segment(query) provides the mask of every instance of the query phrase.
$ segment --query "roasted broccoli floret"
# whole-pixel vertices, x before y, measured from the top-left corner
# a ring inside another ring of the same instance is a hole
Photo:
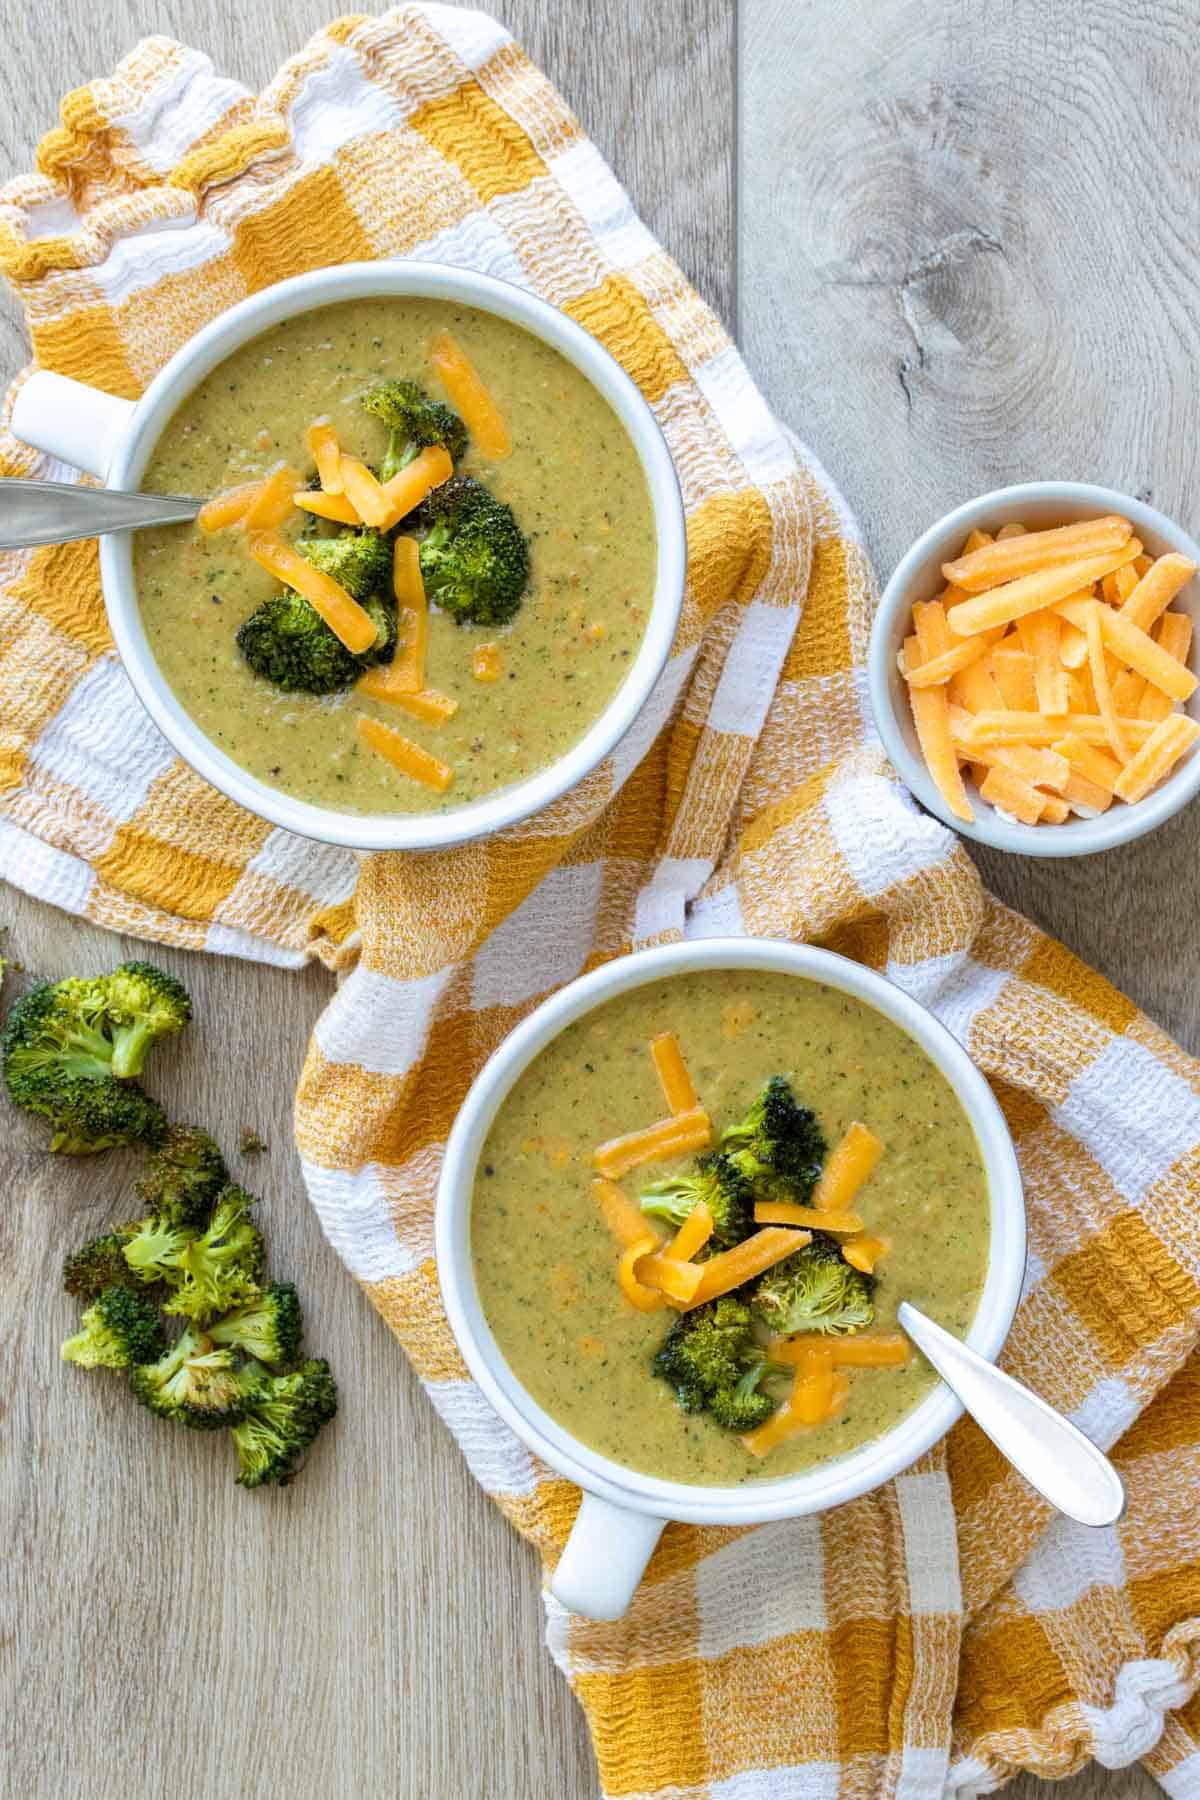
[[[82,1316],[80,1330],[62,1344],[62,1359],[87,1367],[126,1368],[152,1360],[162,1354],[165,1338],[157,1310],[146,1298],[121,1285],[105,1287]]]
[[[192,1012],[189,994],[177,979],[145,961],[130,961],[119,966],[110,976],[100,978],[94,985],[102,990],[104,1021],[113,1041],[112,1073],[120,1079],[140,1075],[150,1047],[161,1038],[178,1033],[190,1022]]]
[[[209,1134],[196,1126],[171,1125],[160,1148],[152,1155],[134,1189],[158,1225],[202,1229],[209,1218],[216,1197],[230,1179],[220,1149]]]
[[[698,1158],[694,1173],[666,1178],[649,1185],[639,1198],[642,1212],[678,1228],[699,1202],[706,1203],[713,1220],[713,1243],[723,1248],[739,1243],[753,1228],[753,1188],[733,1158],[720,1152]]]
[[[237,630],[237,646],[256,675],[284,693],[337,693],[379,662],[390,662],[396,651],[396,609],[377,595],[361,603],[371,618],[378,634],[370,649],[357,656],[350,652],[305,598],[287,587],[255,609]],[[330,538],[313,538],[313,545],[337,541]]]
[[[57,982],[40,982],[12,1007],[6,1021],[3,1040],[5,1075],[10,1087],[46,1073],[56,1077],[79,1077],[104,1081],[112,1076],[112,1042],[103,1029],[103,1009],[93,982],[70,979]]]
[[[295,1286],[288,1282],[270,1284],[266,1289],[208,1326],[207,1335],[216,1344],[239,1350],[261,1363],[276,1364],[290,1362],[299,1350],[303,1327],[301,1310]]]
[[[305,692],[318,695],[336,692],[350,685],[366,665],[344,647],[306,599],[292,590],[286,589],[263,602],[243,623],[237,633],[237,644],[253,673],[285,692]]]
[[[426,529],[418,552],[422,575],[428,595],[460,624],[499,625],[509,621],[519,608],[529,574],[528,545],[510,509],[473,478],[458,475],[433,490],[422,506],[419,523]]]
[[[241,1381],[233,1352],[227,1348],[216,1348],[203,1332],[191,1325],[159,1359],[133,1369],[129,1382],[135,1398],[156,1415],[196,1429],[212,1429],[235,1425],[246,1413],[252,1388]]]
[[[388,542],[377,532],[365,530],[300,540],[295,547],[308,559],[338,581],[362,605],[376,626],[376,642],[364,654],[351,654],[303,596],[287,588],[263,602],[240,626],[236,643],[254,673],[285,692],[332,693],[348,686],[367,668],[394,657],[397,638],[397,614],[390,598],[391,552]]]
[[[807,1331],[845,1336],[869,1327],[874,1317],[874,1277],[859,1271],[846,1262],[836,1239],[818,1231],[808,1245],[789,1256],[757,1280],[750,1301],[751,1313],[777,1336]]]
[[[380,383],[363,398],[365,408],[383,421],[389,431],[388,446],[379,468],[379,479],[386,482],[426,447],[439,444],[445,447],[453,461],[457,463],[466,451],[467,431],[462,419],[447,406],[434,400],[415,382],[404,378]]]
[[[766,1190],[778,1189],[789,1198],[802,1202],[808,1198],[819,1177],[827,1145],[812,1110],[799,1105],[785,1077],[772,1076],[741,1122],[724,1129],[718,1147],[729,1155],[749,1181]]]
[[[148,963],[121,964],[110,976],[40,983],[11,1009],[1,1040],[5,1083],[15,1105],[48,1118],[54,1128],[50,1150],[68,1154],[86,1154],[133,1142],[160,1143],[167,1126],[161,1108],[127,1077],[139,1072],[148,1049],[157,1038],[180,1030],[190,1016],[190,1004],[183,987]]]
[[[4,1081],[10,1097],[20,1109],[45,1117],[52,1126],[51,1152],[80,1156],[139,1142],[152,1145],[160,1142],[168,1124],[161,1108],[135,1082],[120,1082],[108,1072],[108,1062],[89,1038],[92,1029],[55,1000],[53,984],[43,984],[29,993],[9,1014],[3,1038]]]
[[[177,1033],[191,1020],[191,1004],[187,992],[175,978],[148,962],[132,961],[119,965],[111,974],[90,978],[70,978],[37,987],[14,1011],[28,1009],[36,1014],[43,1033],[63,1035],[69,1072],[92,1076],[112,1075],[122,1079],[140,1075],[150,1046],[160,1038]]]
[[[264,1260],[263,1239],[248,1214],[254,1198],[233,1184],[220,1194],[208,1228],[200,1235],[188,1235],[167,1278],[175,1288],[163,1310],[199,1323],[255,1296]]]
[[[248,1214],[253,1197],[232,1183],[222,1190],[207,1228],[202,1232],[151,1217],[143,1221],[125,1248],[126,1263],[142,1282],[165,1281],[173,1291],[163,1311],[198,1323],[255,1297],[263,1262],[263,1240]]]
[[[125,1261],[124,1250],[135,1228],[127,1228],[98,1236],[67,1256],[63,1265],[63,1287],[66,1292],[83,1301],[92,1301],[106,1288],[113,1286],[137,1287],[138,1279]]]
[[[179,1260],[196,1234],[189,1228],[171,1221],[149,1217],[135,1225],[124,1246],[124,1257],[128,1269],[138,1282],[148,1285],[160,1282],[177,1283],[179,1279]]]
[[[392,568],[392,551],[389,541],[374,529],[341,531],[337,535],[307,539],[297,546],[306,559],[334,579],[356,600],[363,604],[375,597],[386,596],[391,590]]]
[[[20,1105],[47,1118],[53,1127],[49,1150],[59,1154],[86,1155],[133,1144],[153,1145],[161,1141],[168,1124],[162,1108],[135,1083],[72,1077],[57,1081],[46,1077],[24,1088]]]
[[[735,1386],[718,1388],[710,1397],[709,1408],[715,1421],[724,1428],[741,1434],[754,1430],[763,1423],[775,1409],[773,1400],[759,1388],[768,1366],[766,1358],[760,1358],[748,1367]]]
[[[232,1433],[239,1457],[238,1483],[248,1488],[285,1483],[293,1477],[300,1458],[337,1410],[337,1390],[328,1363],[322,1359],[307,1359],[294,1373],[273,1376],[254,1362],[247,1364],[240,1379],[248,1400],[248,1409],[242,1422],[235,1426]]]
[[[750,1310],[733,1296],[725,1296],[684,1313],[676,1320],[653,1361],[653,1372],[673,1385],[680,1407],[687,1412],[711,1411],[718,1421],[738,1430],[751,1430],[774,1410],[770,1397],[757,1391],[766,1363],[754,1338]]]

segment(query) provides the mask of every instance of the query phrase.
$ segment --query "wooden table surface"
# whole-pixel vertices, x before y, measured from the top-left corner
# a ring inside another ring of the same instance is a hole
[[[1141,492],[1192,524],[1190,381],[1197,342],[1184,144],[1195,147],[1196,75],[1182,12],[1160,0],[1134,8],[1076,0],[983,8],[963,0],[804,1],[632,0],[503,0],[498,9],[575,105],[649,222],[739,336],[768,397],[820,452],[856,510],[882,574],[935,515],[986,486],[1057,472]],[[61,1369],[55,1357],[73,1310],[57,1288],[62,1248],[125,1213],[123,1159],[49,1165],[37,1129],[4,1116],[1,1321],[8,1415],[0,1471],[9,1542],[0,1621],[0,1705],[7,1723],[0,1793],[51,1800],[191,1792],[202,1800],[334,1799],[591,1800],[598,1790],[582,1717],[543,1649],[535,1560],[478,1491],[384,1328],[326,1246],[300,1187],[289,1131],[290,1096],[309,1028],[330,993],[330,979],[171,953],[197,1001],[197,1025],[156,1064],[171,1112],[206,1120],[231,1147],[244,1123],[270,1138],[270,1152],[242,1173],[261,1193],[274,1270],[294,1276],[306,1297],[310,1339],[342,1377],[341,1417],[294,1488],[253,1496],[234,1488],[225,1445],[164,1430],[104,1379]],[[1145,844],[1076,865],[987,858],[991,885],[1102,967],[1193,1048],[1200,1044],[1200,990],[1194,946],[1196,810]],[[0,115],[0,179],[26,167],[65,90],[108,69],[140,35],[165,26],[152,0],[68,1],[53,18],[27,1],[7,14]],[[240,79],[257,85],[330,14],[328,0],[175,0],[169,26]],[[7,950],[40,975],[102,965],[136,948],[0,888]],[[1153,1783],[1138,1772],[1086,1771],[1064,1790],[1076,1800],[1149,1793]],[[26,338],[6,298],[0,355],[6,375],[26,360]]]

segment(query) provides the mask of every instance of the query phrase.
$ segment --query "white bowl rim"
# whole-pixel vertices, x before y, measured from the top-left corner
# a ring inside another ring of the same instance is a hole
[[[193,387],[235,349],[285,319],[351,298],[397,296],[443,299],[489,312],[520,326],[558,351],[582,372],[613,408],[633,445],[649,489],[656,530],[658,570],[645,635],[619,689],[586,733],[559,759],[521,782],[440,814],[354,814],[298,800],[252,776],[202,733],[167,685],[155,661],[142,623],[134,586],[129,533],[101,538],[100,569],[109,621],[119,654],[142,704],[172,746],[205,780],[256,815],[299,836],[361,850],[419,850],[443,847],[489,835],[536,815],[577,785],[607,757],[633,725],[666,664],[681,612],[686,566],[686,527],[677,474],[660,425],[639,389],[600,342],[552,304],[510,282],[455,265],[397,259],[317,269],[280,282],[233,305],[190,338],[157,374],[133,409],[106,475],[109,486],[136,487],[160,432]]]
[[[1005,486],[963,503],[932,524],[906,552],[884,587],[872,626],[868,655],[868,688],[876,727],[890,761],[921,805],[960,835],[1006,852],[1050,858],[1095,854],[1137,839],[1171,818],[1200,791],[1200,748],[1181,764],[1169,778],[1139,803],[1113,807],[1095,819],[1076,818],[1062,824],[1029,826],[1003,819],[989,805],[979,802],[974,823],[958,819],[947,806],[921,759],[910,750],[895,715],[891,686],[894,614],[907,603],[916,569],[940,543],[959,545],[971,529],[994,512],[1018,513],[1022,504],[1062,502],[1106,513],[1118,512],[1131,519],[1136,533],[1150,531],[1200,566],[1200,542],[1149,503],[1104,486],[1079,482],[1043,481]]]
[[[475,1079],[450,1132],[437,1193],[435,1248],[441,1292],[451,1327],[471,1374],[496,1412],[537,1456],[583,1489],[628,1510],[691,1523],[753,1523],[821,1511],[868,1492],[909,1466],[948,1431],[963,1411],[956,1397],[940,1382],[915,1409],[881,1437],[836,1460],[799,1475],[729,1487],[707,1487],[652,1478],[603,1456],[576,1439],[538,1406],[509,1369],[484,1319],[474,1279],[469,1240],[470,1203],[477,1160],[492,1121],[513,1083],[543,1047],[573,1021],[619,993],[685,970],[721,968],[762,968],[824,983],[863,1001],[906,1030],[950,1081],[975,1131],[988,1178],[991,1214],[988,1273],[966,1342],[992,1360],[1002,1348],[1019,1300],[1025,1265],[1025,1213],[1021,1178],[1010,1134],[989,1086],[966,1052],[934,1016],[886,979],[861,965],[827,951],[774,939],[712,938],[674,943],[622,956],[578,978],[541,1004],[504,1040]]]

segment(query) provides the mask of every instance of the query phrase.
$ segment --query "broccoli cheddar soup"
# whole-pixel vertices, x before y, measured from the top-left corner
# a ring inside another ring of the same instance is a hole
[[[515,325],[465,305],[393,296],[340,302],[284,322],[235,351],[194,389],[164,429],[143,476],[143,488],[216,498],[196,523],[138,532],[133,556],[139,606],[154,657],[177,699],[208,739],[251,775],[299,800],[351,813],[422,813],[453,809],[527,779],[563,756],[599,719],[625,678],[644,636],[656,582],[656,529],[642,465],[620,421],[586,377],[554,349]]]
[[[471,1206],[471,1253],[483,1314],[515,1377],[555,1421],[598,1452],[649,1475],[689,1483],[725,1485],[792,1474],[876,1439],[912,1410],[937,1379],[896,1328],[897,1303],[906,1297],[960,1336],[970,1327],[985,1278],[991,1222],[983,1161],[971,1125],[949,1083],[907,1033],[859,1000],[816,982],[765,970],[702,970],[669,977],[614,998],[568,1028],[520,1076],[499,1110],[480,1156]]]

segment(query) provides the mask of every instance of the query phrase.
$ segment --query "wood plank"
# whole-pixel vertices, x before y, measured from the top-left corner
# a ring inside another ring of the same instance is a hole
[[[128,1796],[131,1753],[137,1790],[275,1800],[282,1780],[298,1800],[334,1795],[587,1797],[599,1791],[583,1718],[544,1649],[536,1559],[479,1491],[392,1339],[326,1245],[302,1191],[290,1139],[290,1098],[307,1033],[331,990],[328,977],[163,953],[194,990],[199,1018],[188,1039],[161,1055],[159,1090],[170,1105],[209,1123],[229,1146],[244,1122],[265,1132],[272,1149],[247,1175],[260,1189],[273,1269],[295,1276],[306,1304],[310,1336],[342,1379],[342,1412],[299,1481],[286,1491],[246,1494],[235,1488],[227,1446],[163,1426],[130,1403],[116,1378],[59,1367],[56,1349],[73,1316],[57,1278],[63,1248],[126,1213],[124,1158],[49,1163],[38,1127],[4,1113],[0,1165],[6,1195],[0,1329],[15,1424],[0,1449],[0,1509],[10,1522],[9,1595],[14,1623],[0,1633],[0,1709],[23,1722],[5,1769],[12,1793],[53,1800],[77,1789],[82,1758],[94,1800]],[[643,210],[709,297],[728,310],[732,294],[732,18],[722,0],[558,0],[510,0],[498,8],[567,94]],[[99,9],[66,0],[51,34],[32,12],[10,18],[0,128],[0,178],[32,166],[32,149],[68,88],[107,70],[140,34],[165,28],[153,0],[118,0]],[[179,0],[169,28],[212,54],[219,69],[257,86],[332,13],[327,0],[271,0],[248,11],[227,0]],[[106,966],[138,948],[0,888],[12,951],[40,974]],[[7,294],[0,323],[0,362],[8,376],[27,359],[27,340]]]
[[[1110,1770],[1092,1762],[1063,1783],[1046,1781],[1027,1774],[1018,1777],[1004,1790],[1015,1800],[1159,1800],[1162,1790],[1138,1762],[1121,1769]]]
[[[851,9],[834,0],[744,0],[739,12],[743,186],[740,198],[741,338],[752,368],[775,406],[815,445],[856,511],[882,579],[925,527],[955,504],[998,485],[1053,475],[1100,482],[1145,497],[1193,530],[1198,520],[1190,453],[1198,414],[1192,383],[1178,378],[1200,351],[1200,326],[1187,300],[1196,273],[1196,250],[1184,227],[1195,205],[1183,144],[1195,146],[1195,65],[1185,20],[1163,0],[1132,9],[1067,0],[1049,10],[1034,0],[969,12],[948,0],[886,0]],[[1098,966],[1189,1048],[1200,1049],[1200,950],[1193,927],[1200,890],[1200,812],[1195,808],[1140,843],[1074,863],[976,854],[988,885]],[[1153,932],[1143,924],[1153,894]]]

